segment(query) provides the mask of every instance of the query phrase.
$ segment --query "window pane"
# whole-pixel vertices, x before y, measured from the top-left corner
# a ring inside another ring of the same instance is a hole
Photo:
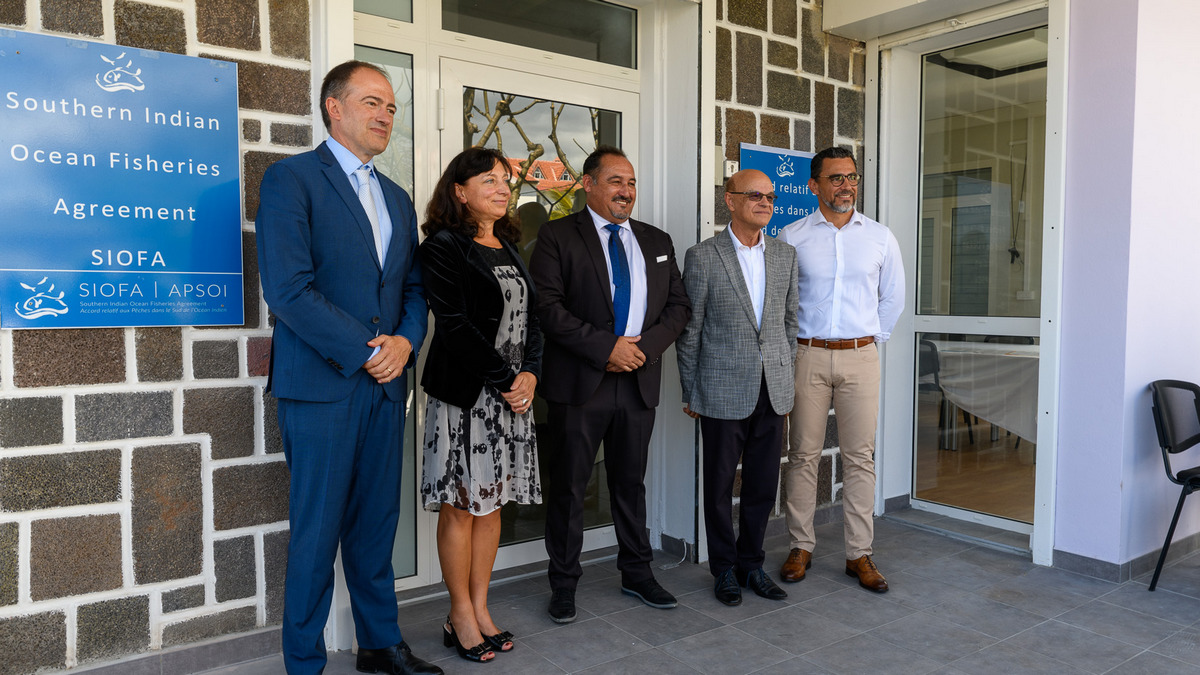
[[[919,229],[917,313],[926,315],[1038,317],[1040,310],[1043,190],[1046,107],[1046,29],[1040,28],[927,55],[924,59],[922,81],[922,175]]]
[[[394,89],[397,108],[390,142],[385,152],[374,158],[377,170],[390,178],[412,195],[414,170],[412,59],[411,55],[355,45],[355,58],[381,66],[389,75]],[[413,405],[417,377],[408,377],[409,393],[405,407],[405,417],[410,422],[404,425],[403,443],[402,482],[400,513],[392,560],[394,576],[400,578],[415,575],[417,571],[416,560],[416,495],[419,491],[416,473],[416,426]]]
[[[372,15],[412,23],[412,0],[354,0],[354,11]]]
[[[523,232],[518,248],[527,264],[542,223],[583,210],[587,197],[578,181],[584,160],[599,144],[621,146],[621,116],[620,112],[476,88],[462,89],[463,114],[463,147],[485,147],[498,149],[508,160],[514,183],[509,209],[517,214]],[[542,538],[545,532],[545,504],[522,505],[512,502],[502,506],[500,544],[507,545]],[[603,446],[595,459],[595,467],[585,492],[583,521],[585,529],[612,525]],[[539,396],[533,403],[542,487],[544,501],[551,494],[549,466],[564,441],[549,434],[547,406]]]
[[[920,499],[1028,523],[1033,521],[1036,446],[1039,343],[1034,337],[917,333],[916,428],[913,495]]]
[[[442,29],[628,68],[636,68],[636,46],[637,12],[633,9],[597,0],[509,0],[503,3],[492,0],[443,0]]]
[[[397,183],[409,193],[410,197],[414,194],[414,156],[412,55],[355,45],[355,58],[381,66],[389,75],[393,86],[397,109],[393,125],[391,139],[385,152],[375,158],[376,168]]]

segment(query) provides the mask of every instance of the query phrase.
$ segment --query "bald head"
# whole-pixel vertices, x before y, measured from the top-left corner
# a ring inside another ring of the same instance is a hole
[[[771,181],[765,173],[751,168],[736,173],[727,180],[725,190],[725,201],[731,215],[731,219],[734,227],[748,232],[760,230],[768,225],[773,214],[774,187]]]
[[[753,179],[760,179],[759,182],[765,180],[770,185],[770,179],[764,172],[754,169],[744,169],[735,173],[726,180],[724,188],[725,192],[736,191],[747,191],[743,185]],[[767,192],[771,191],[768,188]]]

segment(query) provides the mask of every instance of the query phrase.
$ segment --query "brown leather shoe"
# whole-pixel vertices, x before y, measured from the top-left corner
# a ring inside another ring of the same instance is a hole
[[[807,568],[811,568],[811,552],[798,548],[792,548],[787,559],[781,568],[780,575],[781,580],[787,582],[792,583],[802,581],[805,577]]]
[[[885,579],[869,556],[865,555],[857,559],[846,561],[845,573],[849,576],[857,577],[861,587],[879,593],[888,591],[888,585]]]

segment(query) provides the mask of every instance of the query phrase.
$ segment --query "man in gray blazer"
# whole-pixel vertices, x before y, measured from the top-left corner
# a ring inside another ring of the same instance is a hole
[[[794,248],[765,235],[762,230],[771,219],[775,197],[771,180],[759,170],[742,170],[726,182],[724,199],[733,217],[727,229],[687,250],[683,281],[692,304],[692,317],[676,345],[685,412],[700,421],[704,446],[703,469],[704,504],[710,568],[715,578],[714,592],[718,600],[728,605],[740,605],[742,585],[767,599],[781,600],[787,596],[762,569],[765,528],[775,502],[779,478],[784,419],[793,406],[793,362],[797,347],[798,272]],[[740,460],[742,468],[739,532],[735,540],[731,513],[735,473]]]

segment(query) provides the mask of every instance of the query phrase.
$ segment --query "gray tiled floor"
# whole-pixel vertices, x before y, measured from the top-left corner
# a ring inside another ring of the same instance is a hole
[[[1156,593],[1148,593],[1146,578],[1115,584],[1031,564],[1027,558],[922,531],[894,521],[877,521],[875,558],[893,588],[880,596],[859,588],[843,573],[841,523],[818,527],[819,546],[808,580],[786,587],[790,598],[776,603],[748,594],[739,608],[724,607],[713,598],[707,567],[687,564],[655,570],[661,583],[679,597],[680,607],[669,611],[651,609],[621,593],[614,561],[587,566],[578,594],[579,619],[570,625],[553,624],[545,613],[550,592],[541,579],[513,582],[493,590],[492,612],[499,625],[517,634],[516,649],[485,666],[467,664],[441,646],[441,618],[448,604],[444,597],[400,608],[403,633],[415,652],[451,672],[481,675],[560,673],[780,673],[927,673],[962,674],[1029,673],[1200,674],[1200,552],[1180,560],[1165,570]],[[279,656],[210,671],[208,675],[263,675],[283,672]],[[786,535],[768,539],[768,569],[773,575],[788,552]],[[352,654],[331,654],[327,675],[356,673]]]

